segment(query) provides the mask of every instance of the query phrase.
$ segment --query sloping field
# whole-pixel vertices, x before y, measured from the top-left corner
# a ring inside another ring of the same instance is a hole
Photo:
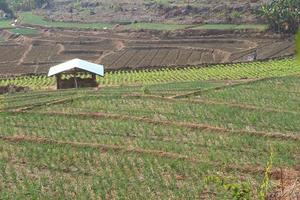
[[[289,56],[295,54],[295,41],[293,37],[288,37],[280,39],[275,36],[255,35],[241,35],[235,36],[234,34],[220,35],[211,35],[207,36],[203,35],[185,36],[186,40],[176,36],[166,38],[160,35],[162,33],[140,32],[129,32],[91,31],[77,31],[41,30],[40,34],[32,36],[13,35],[6,31],[0,32],[0,35],[7,41],[0,44],[1,55],[0,56],[0,75],[7,75],[34,74],[45,74],[51,66],[73,58],[79,58],[103,64],[107,70],[134,69],[142,69],[187,66],[200,66],[209,64],[253,61],[255,52],[257,52],[257,59],[261,60]]]
[[[134,70],[128,71],[115,71],[106,73],[104,77],[99,77],[98,80],[100,87],[110,86],[131,85],[148,85],[160,83],[165,83],[183,81],[224,80],[239,80],[244,79],[245,81],[253,79],[285,76],[289,75],[300,74],[300,66],[295,59],[283,59],[281,60],[276,60],[264,62],[239,63],[226,65],[222,64],[205,67],[173,68],[166,68],[154,70],[142,70],[138,71]],[[44,75],[37,75],[35,76],[25,76],[5,78],[0,79],[0,85],[4,86],[10,84],[21,86],[26,86],[32,89],[47,89],[55,87],[55,78],[49,78]],[[46,64],[44,68],[45,70],[50,66]]]
[[[300,123],[299,119],[300,83],[298,75],[285,77],[248,81],[194,81],[131,87],[109,87],[98,90],[77,90],[45,91],[2,95],[3,106],[1,115],[6,117],[5,122],[0,124],[1,161],[0,170],[1,190],[0,194],[1,198],[23,199],[29,197],[44,199],[62,198],[69,199],[79,198],[88,199],[163,199],[233,199],[235,195],[240,194],[257,199],[264,194],[265,189],[270,194],[277,190],[292,195],[297,195],[300,159]],[[264,177],[264,171],[271,177],[270,183]],[[233,189],[225,189],[223,184],[231,185]],[[296,189],[291,189],[294,184]]]

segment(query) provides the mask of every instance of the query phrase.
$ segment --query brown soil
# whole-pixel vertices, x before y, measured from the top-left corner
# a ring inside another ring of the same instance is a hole
[[[211,23],[254,23],[260,20],[255,14],[260,7],[262,2],[267,0],[250,0],[252,1],[228,0],[219,1],[213,0],[198,0],[188,1],[184,0],[168,1],[161,2],[159,1],[133,0],[103,0],[83,1],[75,6],[72,1],[52,0],[45,8],[48,10],[40,10],[40,13],[48,17],[49,19],[69,21],[90,22],[111,22],[113,21],[119,23],[139,21],[148,22],[184,23],[188,24]],[[234,12],[238,17],[233,15]]]
[[[278,185],[274,191],[269,194],[267,199],[270,200],[299,200],[300,198],[300,167],[299,167],[295,169],[284,169],[286,168],[274,170],[272,174],[272,177],[277,180],[277,185]]]
[[[26,87],[17,86],[13,85],[8,85],[6,86],[0,86],[0,95],[3,94],[7,93],[22,92],[27,91],[30,89]]]
[[[41,34],[31,38],[23,36],[17,37],[5,31],[0,32],[1,37],[6,39],[5,43],[0,44],[1,55],[0,56],[0,75],[43,74],[47,73],[50,67],[57,64],[73,58],[79,58],[103,64],[107,71],[114,70],[137,69],[187,66],[204,66],[209,64],[251,61],[255,50],[258,52],[258,59],[262,60],[276,57],[283,57],[295,54],[294,36],[281,38],[281,37],[264,33],[221,31],[216,32],[199,30],[197,31],[173,31],[166,35],[163,31],[145,31],[141,32],[137,31],[82,31],[64,30],[54,30],[41,30]]]

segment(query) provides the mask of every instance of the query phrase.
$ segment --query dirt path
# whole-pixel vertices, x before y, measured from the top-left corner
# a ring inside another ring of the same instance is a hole
[[[115,49],[111,51],[109,51],[105,53],[102,54],[95,62],[96,63],[100,63],[98,64],[102,63],[103,58],[112,54],[116,52],[116,51],[120,51],[125,48],[125,46],[123,42],[119,40],[115,40],[114,43],[115,41]]]
[[[21,65],[23,63],[27,56],[30,52],[33,46],[31,43],[31,41],[29,45],[20,59],[17,65]]]
[[[59,47],[59,51],[58,49],[57,55],[61,54],[64,50],[65,52],[65,46],[62,44],[57,44]]]

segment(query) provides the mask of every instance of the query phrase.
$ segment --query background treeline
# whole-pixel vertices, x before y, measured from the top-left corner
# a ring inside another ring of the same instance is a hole
[[[13,11],[27,11],[38,8],[42,8],[44,5],[45,7],[47,6],[51,3],[50,2],[49,0],[0,0],[0,9],[6,12],[6,13],[10,13]]]
[[[262,6],[261,10],[261,14],[265,19],[270,26],[273,31],[277,32],[292,33],[296,33],[299,27],[300,23],[300,0],[270,0],[270,1]]]

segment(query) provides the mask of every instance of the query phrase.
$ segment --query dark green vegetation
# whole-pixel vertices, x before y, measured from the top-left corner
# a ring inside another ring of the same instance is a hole
[[[204,198],[229,199],[241,193],[216,186],[217,180],[225,180],[241,186],[252,199],[257,199],[263,182],[265,167],[270,158],[270,146],[273,153],[273,171],[281,167],[291,170],[300,163],[300,130],[299,105],[300,99],[299,76],[288,76],[280,78],[271,78],[253,81],[196,81],[128,87],[128,86],[102,88],[98,90],[73,90],[29,92],[2,96],[5,123],[1,123],[0,180],[1,198],[34,198],[49,199],[58,198],[71,199],[78,198],[98,199],[99,195],[103,199],[167,199],[195,199]],[[279,184],[275,177],[271,177],[271,188]]]
[[[300,24],[300,5],[299,0],[272,0],[274,1],[269,1],[269,2],[262,6],[261,13],[267,20],[270,25],[270,26],[274,31],[281,32],[296,33]]]
[[[4,11],[5,13],[9,15],[9,17],[14,17],[14,13],[13,12],[10,8],[6,0],[0,0],[0,10]]]
[[[44,6],[49,5],[52,0],[6,0],[9,4],[10,7],[15,11],[25,10],[38,9]]]
[[[20,35],[36,35],[40,32],[39,31],[35,29],[25,28],[13,28],[15,29],[10,29],[9,31],[15,34]]]

